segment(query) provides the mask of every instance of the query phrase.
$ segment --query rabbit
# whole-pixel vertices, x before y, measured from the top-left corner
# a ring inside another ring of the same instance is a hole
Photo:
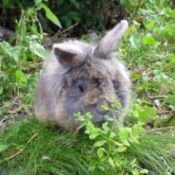
[[[118,120],[123,120],[123,112],[128,108],[128,104],[130,100],[131,83],[128,71],[122,63],[118,61],[114,53],[118,46],[121,38],[128,28],[128,21],[123,20],[105,35],[96,46],[94,46],[83,41],[75,40],[69,40],[62,43],[57,43],[53,44],[52,50],[49,58],[45,64],[37,85],[35,105],[35,113],[37,118],[41,121],[45,121],[49,120],[57,122],[59,126],[67,130],[79,128],[80,122],[75,117],[74,113],[80,112],[83,114],[90,112],[93,116],[92,122],[95,124],[106,121],[104,117],[109,112],[101,110],[101,105],[108,105],[118,99],[121,103],[121,108],[118,113]]]

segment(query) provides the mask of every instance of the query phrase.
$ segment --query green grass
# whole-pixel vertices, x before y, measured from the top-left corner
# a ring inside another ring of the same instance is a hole
[[[8,147],[0,152],[1,157],[0,164],[4,174],[32,174],[43,175],[41,174],[68,175],[72,175],[83,174],[87,175],[96,174],[106,174],[110,173],[111,175],[116,174],[116,170],[112,168],[112,170],[107,164],[99,163],[99,158],[93,145],[94,145],[95,141],[88,138],[88,136],[83,133],[75,134],[62,132],[55,128],[53,124],[43,124],[39,123],[33,117],[23,122],[15,123],[12,128],[6,128],[2,129],[0,142]],[[174,133],[175,129],[167,131],[166,133],[157,130],[157,134],[152,131],[148,131],[142,135],[139,141],[139,144],[131,144],[127,151],[120,155],[127,160],[138,160],[136,165],[149,170],[149,174],[157,175],[162,173],[167,174],[172,171],[175,171],[175,164],[172,156],[175,146]],[[125,175],[128,170],[126,166],[124,169],[117,172],[124,172]],[[99,167],[102,166],[106,167],[105,171]],[[98,168],[93,168],[96,164]]]
[[[70,133],[59,133],[57,130],[38,123],[35,119],[30,119],[23,123],[16,123],[12,128],[7,131],[4,131],[3,137],[1,137],[1,141],[8,146],[8,150],[4,151],[2,155],[3,159],[1,159],[1,166],[6,168],[9,167],[7,174],[9,173],[13,174],[16,170],[18,173],[16,174],[35,174],[37,171],[37,174],[45,174],[49,173],[58,174],[90,174],[86,171],[88,167],[84,151],[90,147],[90,141],[84,136],[81,138],[76,138]]]
[[[5,175],[74,175],[84,175],[109,174],[138,175],[142,174],[161,175],[172,175],[175,170],[175,160],[174,156],[175,148],[175,120],[174,118],[175,110],[175,39],[174,35],[175,27],[174,23],[175,17],[175,10],[164,0],[144,2],[137,10],[137,2],[130,4],[126,1],[130,10],[134,4],[136,10],[134,15],[131,11],[131,24],[119,50],[121,57],[129,68],[133,84],[132,103],[131,108],[128,112],[126,118],[125,126],[123,130],[116,130],[111,140],[108,134],[114,131],[109,128],[106,134],[103,129],[94,129],[91,134],[86,132],[74,133],[64,132],[55,127],[53,123],[39,123],[33,115],[33,102],[36,82],[38,78],[38,73],[43,62],[38,56],[46,57],[47,53],[41,45],[40,36],[39,32],[31,35],[25,31],[26,35],[22,38],[18,38],[18,42],[13,46],[6,42],[0,42],[1,68],[1,77],[2,87],[0,87],[0,94],[3,102],[0,107],[0,120],[3,124],[0,124],[0,174]],[[141,131],[131,131],[138,122],[144,123],[144,129]],[[96,138],[90,139],[90,135],[96,132],[101,134]],[[105,144],[98,147],[93,146],[96,144],[103,143],[105,140]],[[116,141],[118,145],[110,144]],[[31,47],[30,45],[39,47]]]
[[[161,133],[157,134],[153,133],[149,133],[145,134],[141,140],[140,145],[138,146],[133,145],[133,147],[131,153],[132,155],[133,153],[135,157],[137,157],[140,162],[149,170],[149,174],[166,174],[171,173],[175,171],[175,165],[173,157],[174,147],[175,142],[174,139],[174,132],[173,134],[173,135],[169,135],[169,131],[168,133]],[[172,131],[173,133],[174,131],[174,130]]]

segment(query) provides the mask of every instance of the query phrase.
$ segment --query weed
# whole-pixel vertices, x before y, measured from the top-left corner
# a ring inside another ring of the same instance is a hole
[[[43,9],[50,20],[59,26],[59,21],[55,18],[42,1],[36,1],[37,4],[27,10],[23,10],[21,18],[17,24],[16,37],[16,41],[13,45],[4,41],[0,42],[1,84],[0,91],[1,99],[0,110],[0,168],[1,174],[36,174],[40,175],[45,174],[71,175],[84,174],[90,175],[103,174],[134,174],[169,175],[174,173],[175,169],[174,157],[175,140],[174,142],[175,124],[174,116],[175,110],[175,50],[174,45],[175,41],[174,36],[175,27],[174,22],[175,16],[174,9],[170,7],[168,0],[150,1],[136,1],[132,2],[123,0],[121,3],[130,10],[134,9],[133,13],[131,12],[131,23],[126,37],[119,52],[122,58],[126,61],[129,66],[133,83],[132,102],[129,109],[126,113],[126,119],[124,124],[115,121],[115,119],[107,117],[107,122],[98,128],[91,122],[92,114],[76,114],[81,121],[84,131],[77,134],[73,133],[61,132],[55,129],[55,123],[50,123],[44,124],[39,122],[32,116],[33,110],[32,106],[36,81],[44,58],[47,59],[48,53],[42,45],[42,41],[44,34],[42,27],[38,22],[37,14],[39,10]],[[79,15],[71,14],[70,22],[65,19],[64,23],[71,23],[79,20]],[[115,112],[118,108],[118,103],[112,106],[103,107],[104,110],[110,110]],[[80,3],[77,1],[71,1],[71,3],[78,7]],[[96,23],[91,22],[86,26],[91,26]]]

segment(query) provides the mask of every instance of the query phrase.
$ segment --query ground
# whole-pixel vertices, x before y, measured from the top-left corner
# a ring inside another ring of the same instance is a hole
[[[167,175],[175,173],[175,162],[174,158],[175,146],[175,53],[175,23],[175,11],[166,0],[158,3],[150,2],[136,5],[134,12],[130,13],[128,30],[124,38],[118,51],[121,59],[129,70],[132,81],[132,97],[130,108],[127,113],[124,125],[117,122],[117,127],[111,128],[106,122],[101,129],[94,127],[90,120],[91,116],[90,114],[83,116],[77,115],[83,122],[82,126],[84,129],[78,133],[74,133],[64,132],[55,127],[54,123],[41,123],[36,120],[33,111],[35,88],[42,65],[48,54],[42,43],[44,35],[36,31],[32,28],[33,33],[23,32],[25,26],[22,22],[24,18],[19,21],[16,33],[17,37],[15,43],[11,43],[4,41],[0,41],[1,79],[2,86],[0,90],[1,97],[0,112],[0,170],[2,175],[11,174],[30,174],[45,175],[56,174],[60,175],[101,174],[131,174],[135,175],[142,174]],[[91,40],[91,35],[86,34],[79,38],[87,41]],[[132,6],[128,6],[128,10],[132,10]],[[115,105],[109,109],[114,111]]]

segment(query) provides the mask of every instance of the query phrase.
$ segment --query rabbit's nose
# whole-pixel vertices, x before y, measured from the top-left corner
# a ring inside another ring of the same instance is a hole
[[[99,97],[99,92],[100,94],[99,90],[95,89],[91,89],[93,90],[86,92],[85,97],[84,95],[83,101],[85,105],[94,105],[98,103]]]
[[[109,102],[111,103],[117,100],[117,97],[115,93],[116,92],[110,91],[105,94],[105,99]]]

